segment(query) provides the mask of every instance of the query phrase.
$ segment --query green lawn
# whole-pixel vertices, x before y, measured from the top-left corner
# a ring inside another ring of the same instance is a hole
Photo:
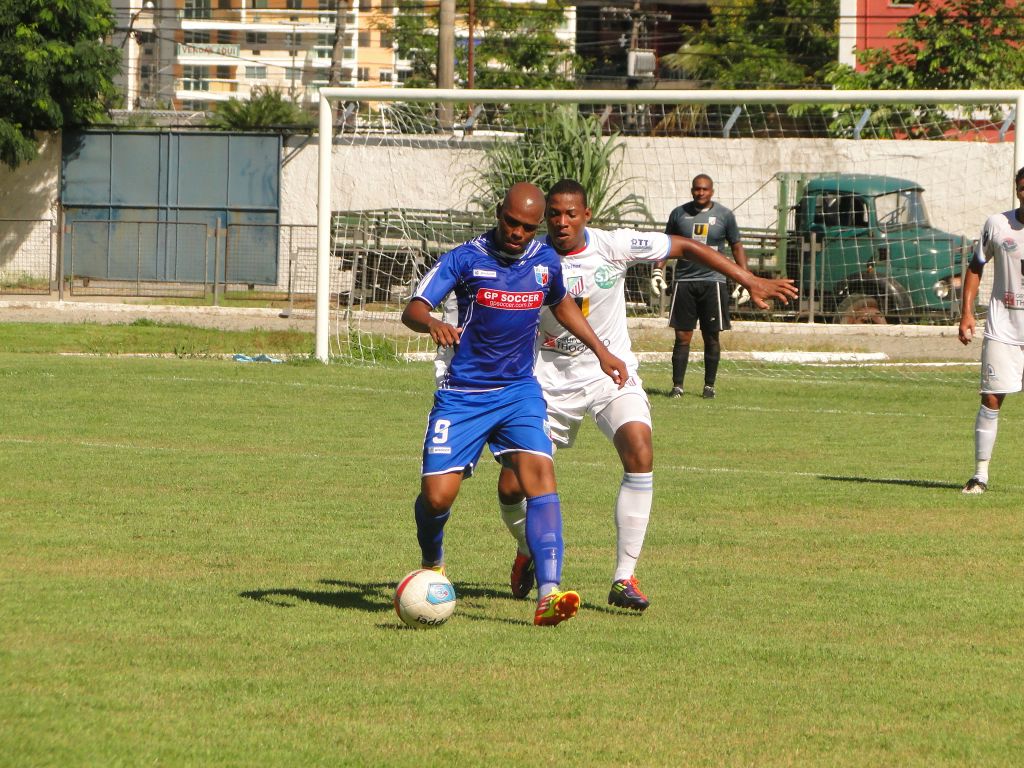
[[[1010,397],[1004,409],[988,495],[964,498],[958,490],[972,468],[975,372],[838,372],[723,366],[717,400],[667,400],[668,367],[645,365],[656,425],[656,502],[639,577],[653,604],[642,617],[606,606],[614,555],[612,504],[621,472],[611,448],[592,425],[557,460],[567,543],[565,581],[585,597],[579,617],[552,630],[531,626],[532,604],[511,599],[506,582],[514,547],[495,510],[496,464],[487,458],[463,489],[447,531],[449,571],[460,597],[454,618],[437,631],[406,630],[391,609],[392,588],[419,561],[411,510],[433,371],[428,364],[364,366],[237,363],[219,359],[59,356],[76,327],[34,331],[0,326],[0,597],[0,765],[775,766],[1020,765],[1024,759],[1024,543],[1021,405]],[[174,340],[139,340],[164,328],[122,327],[113,351],[173,352]],[[204,334],[206,352],[287,352],[277,343]],[[78,351],[108,351],[100,333]]]

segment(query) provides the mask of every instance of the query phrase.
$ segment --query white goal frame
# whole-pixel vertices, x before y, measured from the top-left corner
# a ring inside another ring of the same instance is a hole
[[[315,357],[326,364],[329,360],[331,212],[331,169],[335,107],[335,103],[369,101],[493,104],[528,103],[622,104],[627,105],[660,104],[727,105],[796,103],[811,104],[928,104],[985,105],[1008,104],[1014,107],[1014,169],[1024,167],[1024,131],[1021,127],[1024,114],[1024,90],[894,90],[890,91],[848,90],[553,90],[408,89],[392,88],[322,88],[319,92],[319,109],[316,300],[315,321]]]

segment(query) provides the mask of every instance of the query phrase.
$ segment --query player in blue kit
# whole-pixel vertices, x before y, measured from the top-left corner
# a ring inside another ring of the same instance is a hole
[[[566,291],[559,256],[550,246],[533,241],[546,212],[543,192],[531,183],[513,184],[498,207],[496,228],[446,253],[422,279],[402,316],[403,323],[415,332],[428,333],[439,347],[456,347],[429,414],[423,450],[420,492],[414,508],[423,568],[444,569],[443,530],[464,477],[470,476],[486,442],[494,456],[514,472],[526,497],[526,538],[535,563],[539,599],[534,616],[534,625],[555,625],[576,615],[581,600],[577,592],[560,588],[563,554],[562,524],[543,394],[533,373],[535,341],[542,307],[548,306],[556,319],[596,355],[602,371],[620,386],[625,382],[626,364],[606,349]],[[457,327],[433,316],[431,311],[454,289],[458,306]]]

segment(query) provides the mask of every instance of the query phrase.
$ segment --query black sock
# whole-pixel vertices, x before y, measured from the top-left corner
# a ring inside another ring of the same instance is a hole
[[[714,336],[704,336],[704,361],[705,365],[704,380],[705,386],[714,387],[721,356],[721,349],[718,335],[714,333]]]
[[[677,338],[673,346],[672,357],[672,379],[674,387],[682,388],[686,373],[690,351],[690,343],[682,343]]]

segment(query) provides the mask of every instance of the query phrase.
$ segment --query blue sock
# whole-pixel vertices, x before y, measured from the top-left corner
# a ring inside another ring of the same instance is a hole
[[[418,496],[414,504],[415,518],[417,529],[417,538],[421,549],[423,565],[443,565],[443,528],[450,516],[451,510],[445,511],[442,515],[434,516],[429,514],[423,501],[422,496]]]
[[[526,535],[530,550],[535,562],[538,595],[542,597],[559,587],[561,580],[561,573],[564,550],[560,502],[557,492],[527,499],[526,526]]]

